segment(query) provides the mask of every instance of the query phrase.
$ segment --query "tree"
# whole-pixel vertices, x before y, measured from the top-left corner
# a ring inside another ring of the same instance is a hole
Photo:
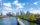
[[[37,20],[33,17],[35,17],[34,14],[30,14],[29,16],[29,20],[32,20],[30,21]]]

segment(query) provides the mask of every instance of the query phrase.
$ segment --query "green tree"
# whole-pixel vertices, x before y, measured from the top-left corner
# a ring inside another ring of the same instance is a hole
[[[29,17],[30,18],[27,20],[32,20],[30,21],[37,20],[33,17],[35,17],[34,14],[30,14]]]

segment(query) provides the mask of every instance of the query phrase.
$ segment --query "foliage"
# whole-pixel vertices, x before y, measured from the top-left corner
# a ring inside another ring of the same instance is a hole
[[[39,14],[35,14],[35,17],[40,17],[40,15]]]
[[[37,20],[33,17],[35,17],[34,14],[30,14],[29,17],[30,18],[27,20],[32,20],[30,21]]]
[[[28,17],[28,20],[34,21],[32,20],[38,20],[34,17],[40,17],[40,14],[32,14],[30,13],[29,15],[29,13],[21,15],[19,15],[19,13],[16,15],[14,15],[9,12],[8,14],[7,12],[7,16],[14,17],[26,18]]]

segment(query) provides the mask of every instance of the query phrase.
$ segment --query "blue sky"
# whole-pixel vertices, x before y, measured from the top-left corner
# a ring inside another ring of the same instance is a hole
[[[26,14],[26,11],[30,11],[30,13],[37,14],[37,13],[40,14],[40,0],[0,0],[2,3],[3,12],[4,14],[8,12],[13,12],[11,11],[15,12],[19,12],[20,10],[25,12]]]

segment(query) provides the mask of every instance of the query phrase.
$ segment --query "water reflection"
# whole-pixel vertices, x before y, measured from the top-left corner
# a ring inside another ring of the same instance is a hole
[[[18,22],[16,17],[9,17],[5,18],[0,18],[0,25],[17,25]],[[40,25],[40,24],[29,22],[27,20],[21,19],[24,24],[25,22],[25,25]],[[19,25],[19,24],[18,23],[18,25]]]
[[[0,25],[2,25],[2,19],[0,17]]]
[[[34,23],[30,22],[30,25],[36,25],[36,23]]]
[[[17,21],[16,17],[9,17],[5,18],[0,18],[0,25],[17,25]]]
[[[35,23],[27,21],[28,20],[21,19],[23,20],[21,21],[27,25],[40,25],[40,24]]]

